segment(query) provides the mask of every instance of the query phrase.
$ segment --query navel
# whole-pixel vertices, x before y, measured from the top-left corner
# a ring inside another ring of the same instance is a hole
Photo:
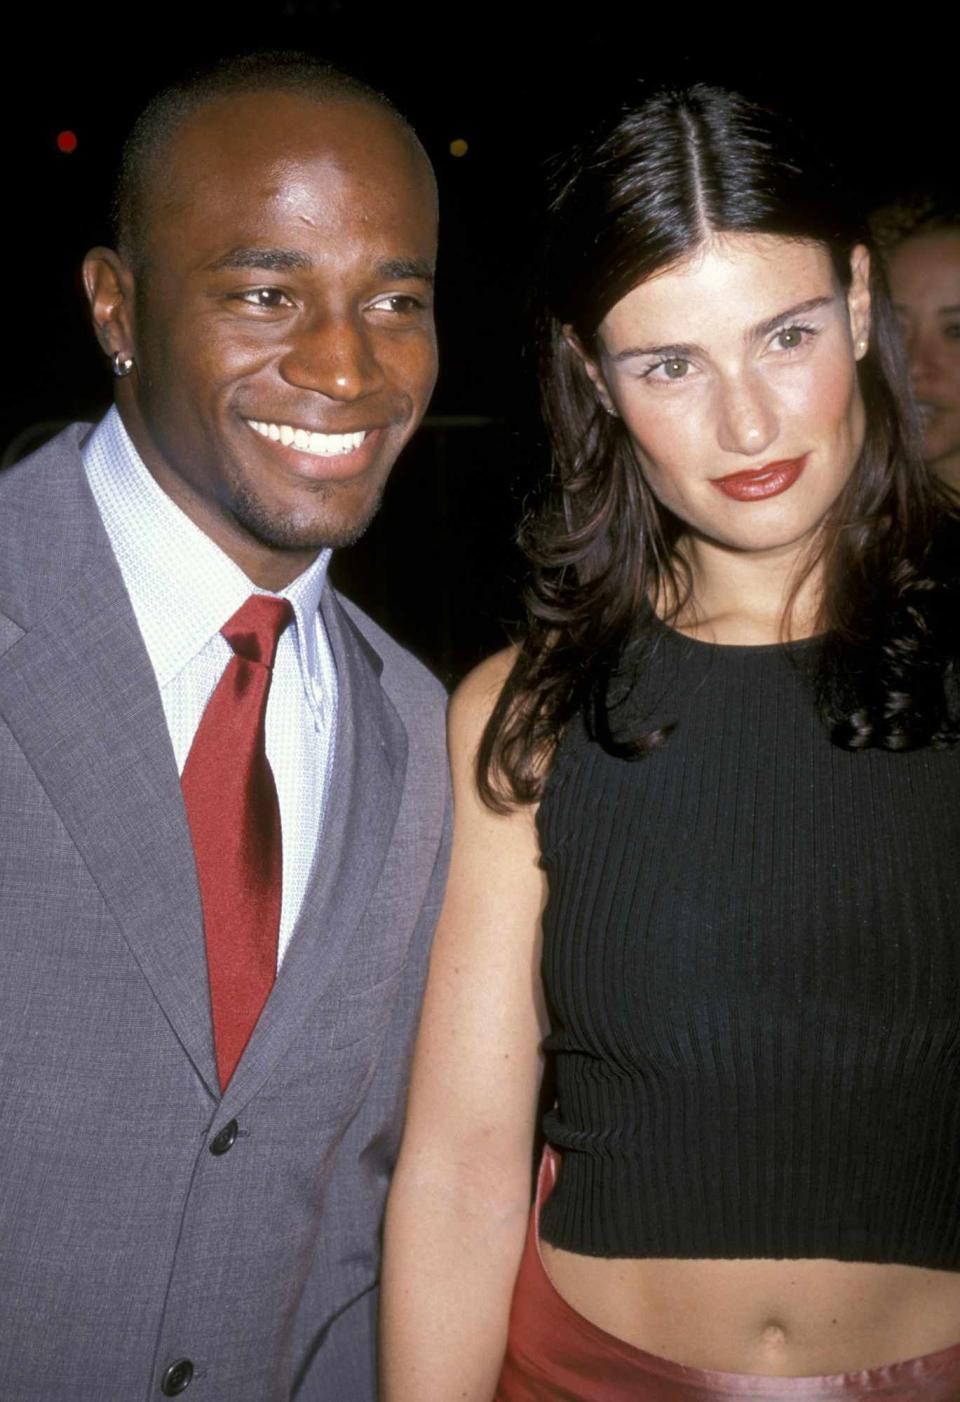
[[[785,1349],[787,1342],[787,1331],[781,1322],[775,1319],[769,1319],[761,1327],[759,1342],[764,1351],[774,1356]]]

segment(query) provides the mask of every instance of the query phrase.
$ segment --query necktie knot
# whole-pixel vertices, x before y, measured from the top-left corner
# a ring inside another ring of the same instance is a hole
[[[291,604],[285,599],[256,594],[249,597],[245,602],[223,626],[221,632],[237,655],[249,661],[272,667],[279,637],[294,616]]]

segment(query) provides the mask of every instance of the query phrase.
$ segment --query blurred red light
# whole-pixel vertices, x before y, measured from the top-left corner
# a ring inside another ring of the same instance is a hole
[[[65,154],[71,154],[77,149],[78,141],[76,134],[70,130],[64,130],[59,133],[56,139],[56,144],[59,151]]]

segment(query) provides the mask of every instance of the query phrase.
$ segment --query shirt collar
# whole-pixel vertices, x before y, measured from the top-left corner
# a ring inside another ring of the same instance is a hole
[[[160,688],[164,687],[192,660],[252,593],[264,593],[244,573],[161,489],[136,451],[117,410],[113,406],[82,449],[85,469],[128,591]],[[318,610],[332,551],[325,549],[310,566],[277,596],[288,599],[294,609],[298,659],[307,696],[312,696],[314,682],[320,680],[316,631]]]

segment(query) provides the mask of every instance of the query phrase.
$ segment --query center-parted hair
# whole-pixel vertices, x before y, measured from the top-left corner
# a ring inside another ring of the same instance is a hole
[[[538,798],[551,753],[572,715],[582,712],[593,735],[613,753],[639,757],[667,739],[668,730],[616,736],[610,708],[628,643],[634,668],[657,635],[651,601],[671,600],[670,623],[691,603],[690,578],[677,547],[685,526],[657,501],[643,477],[624,424],[604,411],[564,328],[569,327],[591,356],[602,319],[630,290],[692,254],[714,234],[761,234],[813,241],[828,250],[839,286],[849,288],[853,248],[870,244],[868,230],[828,165],[787,119],[724,90],[699,85],[658,95],[636,110],[621,112],[570,152],[557,168],[540,264],[540,373],[543,410],[553,452],[553,469],[542,506],[521,533],[533,572],[527,596],[527,625],[517,658],[485,732],[477,761],[480,792],[493,808]],[[824,635],[813,684],[833,741],[850,749],[878,745],[892,749],[953,743],[958,733],[949,699],[956,646],[954,563],[942,536],[953,533],[945,498],[925,473],[912,420],[897,329],[879,260],[871,258],[871,342],[857,370],[866,413],[865,441],[856,467],[805,561],[805,572],[823,564],[824,588],[818,631]]]

